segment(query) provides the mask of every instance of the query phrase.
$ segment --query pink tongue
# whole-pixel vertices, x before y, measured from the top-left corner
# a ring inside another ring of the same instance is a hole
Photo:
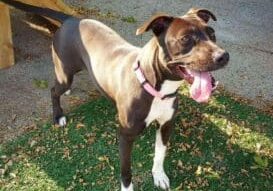
[[[211,80],[212,82],[211,75],[207,72],[203,72],[187,71],[194,77],[194,81],[192,85],[191,84],[190,92],[191,96],[195,101],[200,102],[207,102],[211,94],[212,90],[212,85]]]

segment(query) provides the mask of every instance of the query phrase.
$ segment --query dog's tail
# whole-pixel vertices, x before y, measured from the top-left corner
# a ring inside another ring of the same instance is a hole
[[[73,17],[74,16],[70,15],[57,11],[47,8],[43,8],[27,4],[14,0],[0,0],[1,3],[1,1],[16,8],[17,8],[26,12],[32,13],[43,16],[50,18],[54,20],[56,20],[62,23],[66,20]]]

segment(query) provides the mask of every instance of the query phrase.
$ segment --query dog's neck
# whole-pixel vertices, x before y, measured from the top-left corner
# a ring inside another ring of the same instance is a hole
[[[160,46],[156,37],[153,37],[141,50],[139,61],[140,62],[140,66],[146,78],[153,87],[157,90],[159,90],[164,81],[168,80],[171,81],[176,81],[179,79],[173,78],[173,75],[170,70],[166,67],[167,65],[167,58],[166,58],[163,50]]]

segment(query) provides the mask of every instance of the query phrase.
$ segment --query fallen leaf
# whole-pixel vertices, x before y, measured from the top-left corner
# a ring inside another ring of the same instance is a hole
[[[200,164],[195,172],[196,175],[198,176],[202,174],[202,166],[201,168]]]
[[[6,170],[4,169],[0,169],[0,176],[3,176],[5,174]]]
[[[109,161],[108,157],[104,155],[105,156],[102,156],[98,157],[98,160],[101,161],[107,161],[105,162]]]
[[[63,153],[63,158],[69,158],[70,154],[70,150],[68,148],[64,148]]]
[[[226,130],[227,135],[230,136],[232,135],[234,130],[233,126],[229,123],[228,124]]]
[[[11,160],[9,160],[6,165],[10,167],[11,166],[13,165],[13,161]]]
[[[258,153],[261,149],[262,145],[261,143],[256,143],[256,150]]]
[[[81,129],[82,128],[86,126],[82,123],[78,123],[76,126],[77,129]]]
[[[241,172],[246,175],[248,176],[248,171],[244,169],[241,169]]]
[[[181,169],[183,169],[183,164],[181,160],[178,160],[178,162],[177,166]]]
[[[7,156],[5,155],[1,155],[0,158],[1,159],[5,160],[6,158],[7,160]]]
[[[31,148],[37,144],[37,141],[33,140],[30,142],[30,146]]]
[[[14,173],[9,173],[9,174],[11,178],[16,178],[16,174]]]
[[[17,116],[18,115],[14,114],[12,116],[12,121],[16,121],[15,120]]]

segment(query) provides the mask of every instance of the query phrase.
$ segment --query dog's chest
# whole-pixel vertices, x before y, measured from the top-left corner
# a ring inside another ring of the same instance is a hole
[[[145,120],[147,126],[152,122],[155,120],[157,120],[158,121],[160,125],[162,125],[168,121],[173,117],[175,111],[174,106],[175,97],[171,98],[169,98],[162,100],[158,98],[154,98],[153,103],[152,101],[151,107],[147,116]],[[174,93],[181,84],[183,82],[179,81],[172,81],[166,80],[162,85],[160,91],[161,93],[165,95],[169,94]]]

